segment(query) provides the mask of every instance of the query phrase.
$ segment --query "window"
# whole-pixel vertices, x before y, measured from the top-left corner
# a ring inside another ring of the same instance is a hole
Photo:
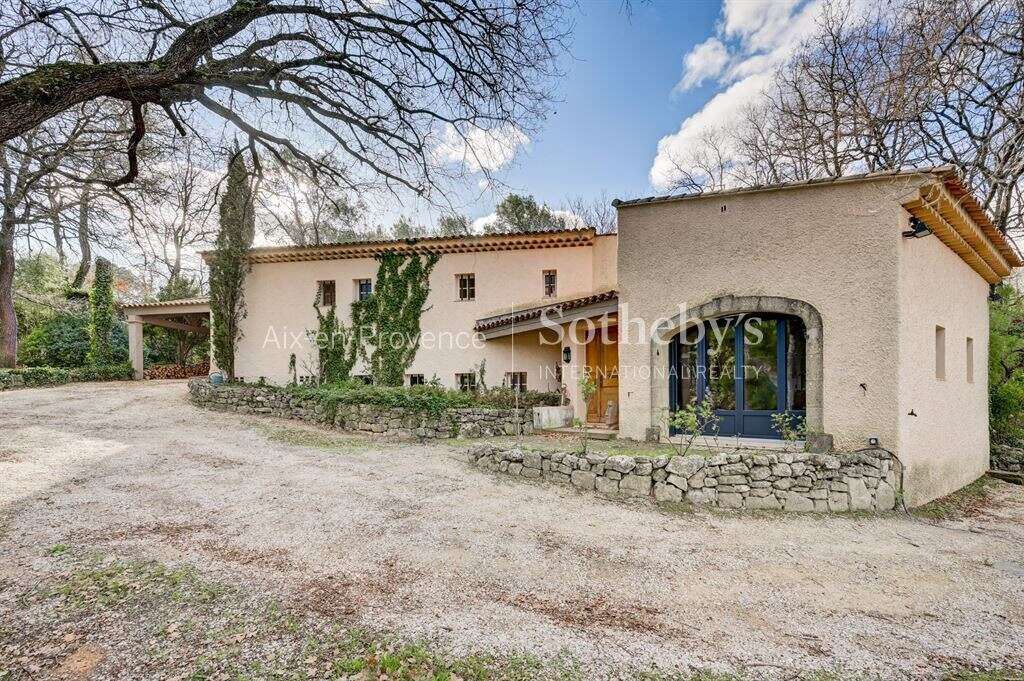
[[[326,306],[334,306],[336,303],[336,289],[334,281],[320,281],[318,284],[318,297],[321,305]]]
[[[475,274],[469,273],[457,275],[459,301],[468,301],[475,300]]]
[[[527,390],[527,372],[506,372],[506,385],[514,391],[522,393]]]
[[[357,375],[353,375],[352,378],[357,381],[359,381],[366,385],[372,385],[372,380],[369,375],[361,374]]]
[[[425,385],[425,378],[423,374],[409,374],[408,376],[409,386],[418,386]]]
[[[556,296],[557,290],[557,270],[543,270],[543,288],[545,297],[552,297]]]
[[[372,279],[355,279],[356,286],[357,300],[364,301],[372,294]]]
[[[476,373],[456,373],[456,379],[460,390],[464,392],[476,392]]]
[[[972,337],[966,337],[966,378],[968,383],[974,383],[974,342]]]
[[[945,380],[946,375],[945,370],[945,329],[941,326],[935,326],[935,375],[938,380]]]

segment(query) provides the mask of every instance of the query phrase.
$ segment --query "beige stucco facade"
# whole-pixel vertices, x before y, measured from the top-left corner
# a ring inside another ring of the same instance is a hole
[[[936,181],[930,176],[905,175],[878,179],[752,191],[620,206],[618,276],[620,333],[628,328],[627,320],[658,328],[653,340],[633,334],[620,345],[621,434],[642,439],[650,426],[661,426],[668,405],[667,348],[658,344],[687,323],[678,311],[729,297],[790,299],[810,305],[822,318],[820,431],[833,435],[837,449],[849,450],[868,446],[869,437],[897,453],[906,465],[906,491],[909,503],[921,503],[951,491],[976,478],[986,469],[988,456],[987,386],[988,282],[936,237],[904,238],[911,216],[903,205],[919,195],[922,185]],[[936,378],[936,325],[945,328],[945,379]],[[966,338],[973,339],[973,376],[967,380]]]
[[[519,248],[513,242],[499,250],[484,250],[442,254],[430,277],[430,292],[421,322],[422,342],[408,374],[422,374],[427,382],[435,378],[447,387],[457,387],[456,373],[472,373],[485,362],[487,386],[502,385],[508,372],[526,372],[528,389],[559,390],[556,370],[562,360],[560,343],[543,344],[537,330],[486,340],[474,333],[474,322],[497,312],[518,306],[538,305],[544,302],[543,271],[556,270],[558,299],[589,294],[615,270],[615,237],[590,236],[581,245]],[[300,376],[311,372],[314,349],[304,331],[317,328],[313,303],[320,280],[336,282],[337,307],[346,314],[357,295],[356,279],[375,279],[378,262],[371,257],[255,263],[245,283],[248,313],[242,325],[243,337],[237,348],[236,373],[248,381],[262,379],[277,384],[287,383],[290,354],[295,353]],[[457,275],[471,273],[475,276],[475,300],[459,300]],[[360,363],[353,373],[365,372]]]

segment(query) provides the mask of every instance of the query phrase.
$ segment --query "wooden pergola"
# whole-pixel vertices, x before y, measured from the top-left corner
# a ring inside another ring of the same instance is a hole
[[[145,324],[183,331],[209,335],[210,317],[210,307],[208,298],[191,298],[160,302],[124,306],[123,311],[127,317],[128,327],[129,355],[134,371],[135,380],[141,380],[144,376],[143,328]]]

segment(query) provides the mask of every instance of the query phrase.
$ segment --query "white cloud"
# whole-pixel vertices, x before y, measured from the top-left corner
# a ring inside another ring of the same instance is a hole
[[[701,141],[716,129],[727,127],[737,122],[745,106],[758,98],[771,81],[774,71],[792,55],[800,44],[814,29],[823,4],[821,0],[723,0],[722,16],[716,27],[716,34],[691,49],[684,59],[684,71],[675,91],[684,91],[714,78],[720,90],[698,111],[682,121],[678,131],[661,139],[650,172],[650,181],[658,189],[670,188],[679,175],[679,166]],[[865,5],[864,0],[854,0],[851,12]]]
[[[491,214],[475,219],[471,225],[472,232],[478,234],[482,234],[487,227],[497,222],[498,218],[497,213],[491,213]]]
[[[462,163],[470,172],[495,171],[511,163],[521,148],[528,146],[530,141],[526,134],[512,125],[506,125],[488,130],[474,127],[461,134],[452,124],[447,124],[443,133],[443,138],[434,148],[435,156],[440,160],[452,163]]]
[[[717,37],[712,37],[693,48],[684,58],[684,72],[682,78],[676,87],[677,91],[685,91],[695,87],[700,87],[707,79],[719,77],[729,62],[729,54],[724,44]]]

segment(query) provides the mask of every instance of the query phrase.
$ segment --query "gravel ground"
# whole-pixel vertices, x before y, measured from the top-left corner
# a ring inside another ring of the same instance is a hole
[[[1024,670],[1024,489],[1003,482],[990,487],[988,500],[970,517],[938,523],[903,516],[835,517],[688,513],[602,500],[564,488],[510,480],[475,470],[459,460],[458,446],[382,443],[275,420],[200,411],[188,404],[183,381],[80,385],[0,394],[0,678],[154,678],[190,674],[202,663],[234,678],[233,662],[282,664],[307,676],[327,676],[323,652],[297,659],[309,641],[329,630],[387,632],[387,640],[422,641],[447,656],[493,655],[531,661],[523,676],[629,677],[643,669],[685,674],[707,669],[752,678],[788,677],[814,670],[882,678],[937,678],[964,669]],[[242,631],[227,650],[217,646],[231,618]],[[281,607],[296,620],[270,625],[266,613]],[[277,624],[307,639],[281,639]]]

